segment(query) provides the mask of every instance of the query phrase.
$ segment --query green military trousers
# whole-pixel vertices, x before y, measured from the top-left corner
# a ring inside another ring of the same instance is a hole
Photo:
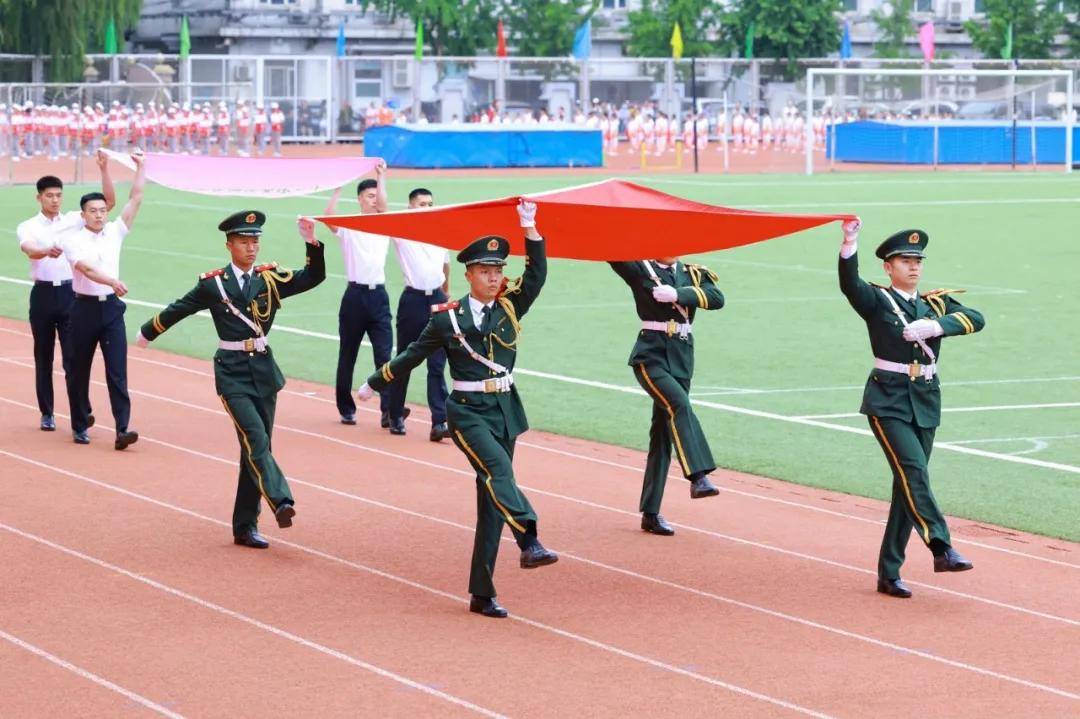
[[[239,536],[247,530],[257,526],[261,498],[265,498],[272,511],[276,511],[280,503],[293,503],[293,497],[284,475],[271,453],[271,441],[276,405],[276,395],[262,397],[244,394],[221,395],[221,400],[235,427],[241,447],[239,477],[232,521],[234,536]]]
[[[650,434],[650,440],[639,510],[645,513],[659,513],[664,492],[673,446],[683,474],[689,479],[692,475],[714,471],[716,466],[703,431],[691,405],[689,396],[690,380],[674,377],[665,369],[652,365],[638,364],[633,367],[635,378],[654,402]]]
[[[484,597],[496,597],[493,575],[504,523],[509,524],[519,547],[525,548],[529,541],[527,537],[536,537],[536,515],[528,500],[516,485],[512,464],[515,440],[494,434],[485,427],[460,428],[451,425],[453,441],[466,456],[476,472],[477,500],[477,518],[469,584],[469,593]]]
[[[899,579],[900,568],[905,559],[905,550],[913,527],[917,532],[928,548],[935,539],[949,546],[951,541],[945,517],[940,510],[930,487],[928,465],[937,428],[921,428],[910,422],[891,418],[868,416],[870,427],[882,448],[893,475],[893,484],[890,510],[879,554],[878,574],[882,579]]]

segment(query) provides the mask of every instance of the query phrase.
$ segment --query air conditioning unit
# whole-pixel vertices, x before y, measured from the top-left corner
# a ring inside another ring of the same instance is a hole
[[[392,76],[391,80],[394,88],[407,88],[412,86],[411,68],[412,62],[407,58],[396,58],[392,60]]]
[[[251,81],[251,68],[247,65],[238,65],[233,68],[233,79],[235,82],[244,83]]]
[[[947,0],[946,7],[946,17],[945,28],[947,32],[962,32],[965,18],[964,15],[964,8],[965,4],[964,0]]]

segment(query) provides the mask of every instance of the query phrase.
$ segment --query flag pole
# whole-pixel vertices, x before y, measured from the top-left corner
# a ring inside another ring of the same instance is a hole
[[[698,137],[697,132],[698,125],[697,121],[698,105],[697,106],[698,98],[696,79],[696,57],[691,57],[691,84],[693,108],[691,115],[693,124],[692,131],[694,150],[693,154],[694,162],[694,173],[699,173]]]

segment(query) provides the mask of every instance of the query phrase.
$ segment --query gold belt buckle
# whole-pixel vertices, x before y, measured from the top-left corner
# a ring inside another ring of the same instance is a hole
[[[498,384],[496,379],[484,379],[483,382],[483,393],[493,393],[498,391]]]
[[[244,351],[250,352],[254,352],[256,348],[254,339],[245,339],[243,342]]]
[[[921,368],[917,360],[908,365],[908,370],[909,378],[913,381],[921,377],[922,373]]]
[[[669,337],[673,336],[677,333],[678,329],[677,323],[673,320],[668,319],[667,323],[666,332]]]

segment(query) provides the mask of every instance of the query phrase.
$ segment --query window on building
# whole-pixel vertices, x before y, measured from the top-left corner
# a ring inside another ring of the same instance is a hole
[[[626,9],[627,0],[603,0],[602,4],[603,8],[608,9]]]
[[[933,11],[933,0],[914,0],[914,6],[913,8],[915,12],[924,13],[929,13]]]
[[[276,5],[290,5],[295,4],[296,0],[260,0],[261,4]]]
[[[380,61],[358,61],[354,67],[353,76],[353,96],[357,99],[377,99],[382,97],[382,67]]]

